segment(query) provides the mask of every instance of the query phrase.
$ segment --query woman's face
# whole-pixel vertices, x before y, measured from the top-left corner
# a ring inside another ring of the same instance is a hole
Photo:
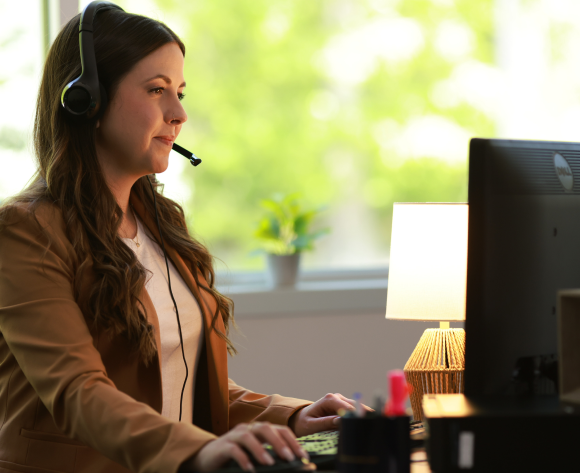
[[[127,182],[131,185],[139,178],[147,174],[164,172],[168,166],[169,152],[187,116],[180,102],[185,85],[183,74],[184,57],[177,43],[170,43],[161,47],[137,63],[133,68],[121,81],[105,112],[97,125],[97,155],[108,182],[114,186],[122,185]]]

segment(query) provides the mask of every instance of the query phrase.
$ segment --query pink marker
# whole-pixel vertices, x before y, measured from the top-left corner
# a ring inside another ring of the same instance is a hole
[[[390,398],[385,407],[385,414],[390,417],[401,416],[406,415],[405,406],[406,399],[410,392],[410,386],[407,384],[403,370],[393,370],[388,373],[388,381],[390,392]]]

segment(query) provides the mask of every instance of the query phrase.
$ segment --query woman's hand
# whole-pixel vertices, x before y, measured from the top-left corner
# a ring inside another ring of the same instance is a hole
[[[265,422],[257,422],[249,424],[240,424],[225,434],[205,445],[190,461],[186,462],[188,467],[200,472],[215,470],[231,459],[235,460],[244,471],[254,471],[254,467],[247,452],[260,464],[269,465],[274,464],[274,460],[263,447],[261,443],[269,443],[280,458],[291,461],[297,458],[308,458],[308,454],[302,450],[290,428]]]
[[[321,431],[337,429],[341,418],[337,415],[338,409],[343,409],[347,411],[355,409],[355,401],[347,398],[337,392],[336,394],[327,394],[321,399],[297,412],[290,418],[289,425],[297,437],[300,437]],[[368,411],[373,411],[368,407],[363,405],[363,408]]]

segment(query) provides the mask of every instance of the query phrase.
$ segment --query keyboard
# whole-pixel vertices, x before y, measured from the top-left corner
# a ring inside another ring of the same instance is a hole
[[[302,448],[310,455],[337,455],[339,432],[337,431],[325,431],[301,437],[297,439]]]

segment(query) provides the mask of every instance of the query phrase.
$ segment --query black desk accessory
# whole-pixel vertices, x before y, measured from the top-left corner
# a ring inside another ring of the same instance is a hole
[[[580,419],[580,407],[561,404],[557,395],[528,397],[468,398],[461,394],[425,395],[423,405],[427,435],[426,449],[431,470],[438,473],[468,472],[472,473],[549,472],[578,471],[578,427]]]
[[[410,418],[406,416],[390,417],[375,415],[368,415],[364,417],[342,417],[337,462],[339,473],[410,473],[410,442],[409,430]]]

